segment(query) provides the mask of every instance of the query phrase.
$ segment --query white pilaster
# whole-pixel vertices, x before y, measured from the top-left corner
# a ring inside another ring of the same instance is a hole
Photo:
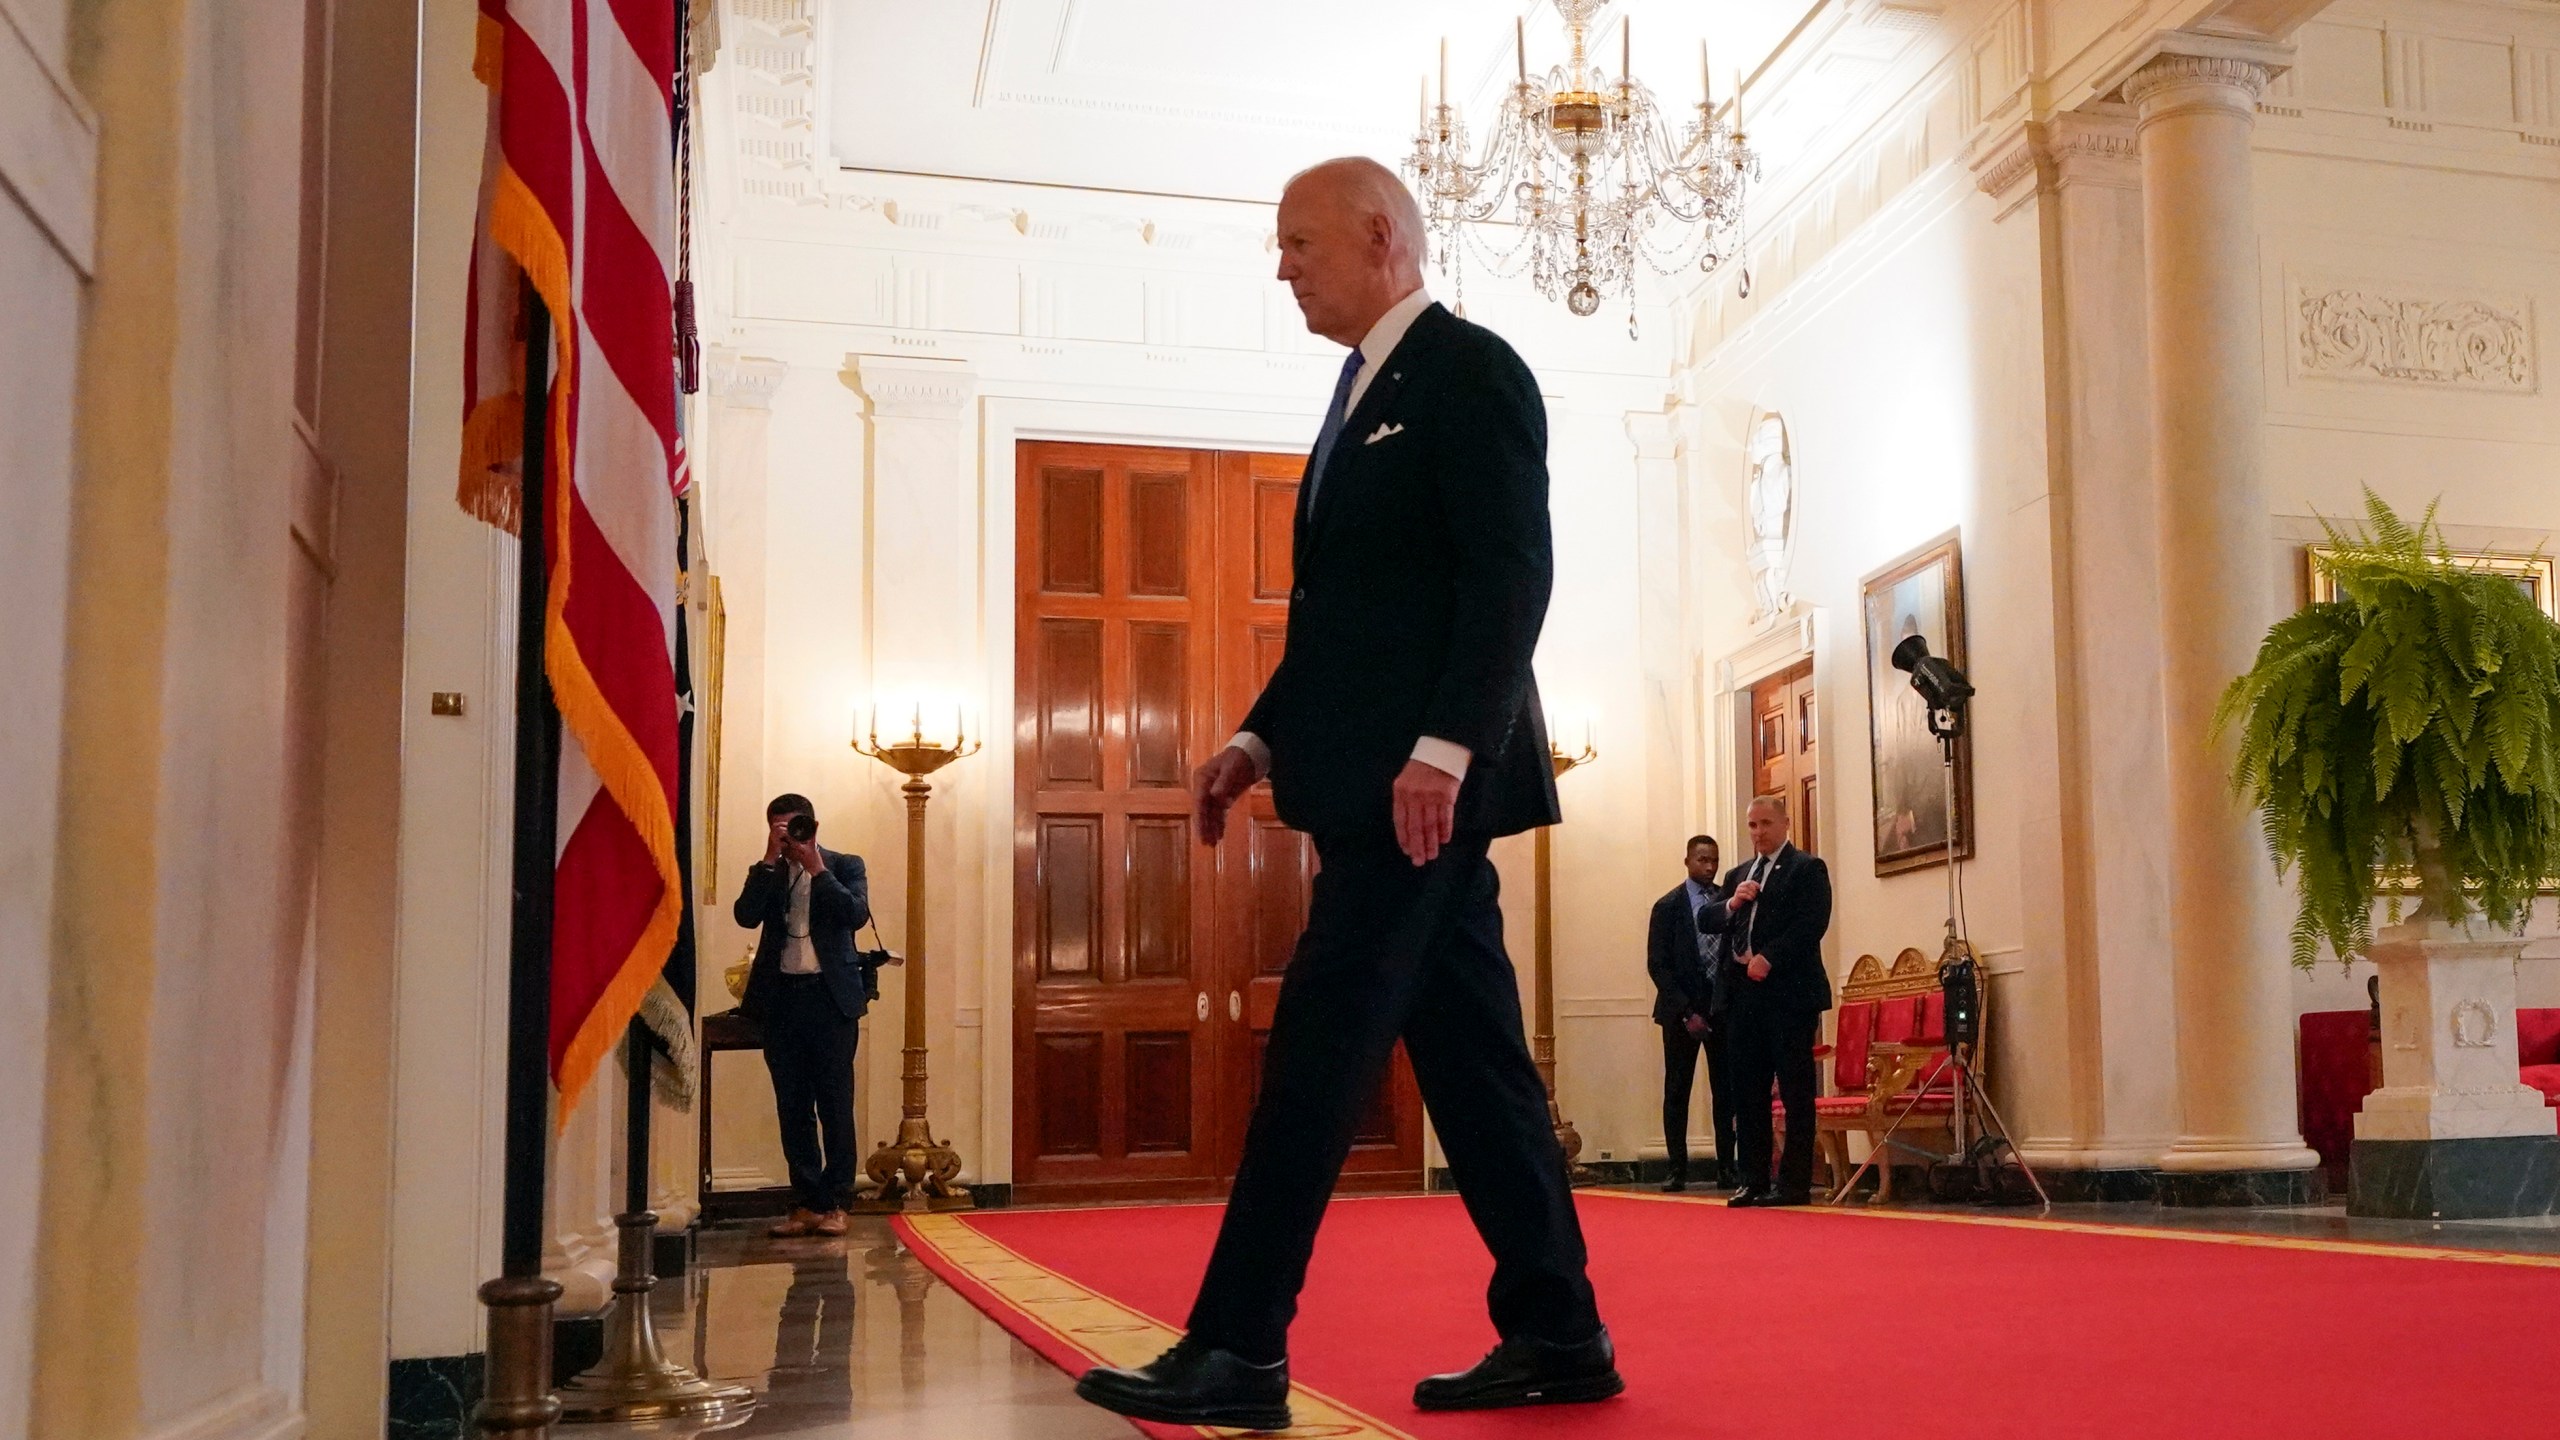
[[[2275,882],[2252,819],[2229,795],[2230,744],[2213,741],[2212,715],[2224,686],[2248,667],[2275,609],[2269,561],[2274,542],[2261,462],[2264,397],[2251,143],[2255,104],[2271,74],[2261,60],[2211,52],[2159,54],[2122,86],[2137,115],[2144,193],[2144,248],[2152,385],[2152,467],[2156,479],[2169,827],[2160,838],[2169,855],[2169,949],[2176,1001],[2181,1132],[2162,1167],[2179,1171],[2302,1170],[2318,1163],[2300,1138],[2294,1098],[2290,984]]]

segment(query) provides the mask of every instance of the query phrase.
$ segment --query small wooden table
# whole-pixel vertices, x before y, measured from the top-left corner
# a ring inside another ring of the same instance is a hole
[[[698,1184],[701,1216],[705,1222],[783,1214],[789,1210],[794,1193],[789,1184],[741,1190],[715,1190],[713,1183],[713,1081],[716,1054],[726,1051],[762,1051],[761,1038],[754,1025],[735,1008],[703,1017],[701,1025],[699,1093],[697,1097],[699,1134],[699,1169]]]

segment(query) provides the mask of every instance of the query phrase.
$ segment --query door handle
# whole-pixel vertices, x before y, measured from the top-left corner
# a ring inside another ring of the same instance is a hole
[[[1240,1020],[1242,1016],[1242,1002],[1240,992],[1231,991],[1228,1003],[1228,1011],[1231,1021]]]
[[[1197,1020],[1205,1022],[1209,1018],[1210,1002],[1206,992],[1200,992],[1197,997],[1195,1011]]]

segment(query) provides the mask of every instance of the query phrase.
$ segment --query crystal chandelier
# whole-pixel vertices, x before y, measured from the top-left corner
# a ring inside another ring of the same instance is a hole
[[[1466,121],[1449,102],[1445,39],[1442,43],[1439,103],[1427,103],[1405,170],[1415,186],[1443,273],[1454,271],[1462,302],[1466,247],[1500,276],[1527,274],[1538,292],[1582,317],[1596,313],[1607,291],[1627,295],[1631,338],[1635,332],[1634,283],[1640,265],[1665,277],[1692,264],[1707,273],[1741,256],[1745,191],[1760,167],[1742,129],[1739,75],[1730,118],[1720,121],[1714,110],[1703,42],[1700,53],[1701,100],[1678,136],[1649,89],[1632,78],[1623,24],[1620,70],[1614,77],[1589,63],[1588,28],[1609,0],[1552,0],[1571,36],[1571,62],[1534,78],[1526,65],[1524,26],[1515,18],[1517,80],[1506,94],[1480,157],[1470,163]],[[1743,294],[1749,287],[1748,262],[1741,262]]]

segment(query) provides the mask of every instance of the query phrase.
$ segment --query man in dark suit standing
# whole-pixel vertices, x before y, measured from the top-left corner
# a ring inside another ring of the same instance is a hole
[[[1277,1429],[1288,1425],[1286,1337],[1315,1237],[1362,1108],[1401,1037],[1468,1211],[1495,1262],[1487,1302],[1500,1343],[1473,1369],[1421,1381],[1417,1406],[1450,1409],[1597,1400],[1624,1388],[1585,1273],[1585,1248],[1541,1083],[1524,1038],[1516,977],[1504,949],[1491,840],[1559,820],[1548,741],[1530,666],[1552,583],[1543,407],[1534,377],[1501,339],[1435,305],[1421,287],[1422,217],[1402,183],[1376,162],[1346,158],[1316,166],[1290,181],[1277,212],[1279,267],[1313,332],[1350,347],[1302,481],[1294,540],[1295,578],[1283,655],[1233,741],[1195,775],[1195,817],[1203,844],[1219,842],[1230,805],[1267,774],[1280,819],[1312,836],[1320,860],[1308,920],[1280,989],[1259,1095],[1218,1240],[1181,1342],[1146,1367],[1088,1372],[1078,1393],[1125,1416],[1170,1423]]]
[[[779,1128],[796,1206],[771,1232],[775,1237],[842,1236],[859,1163],[853,1107],[853,1071],[859,1020],[868,1006],[867,984],[854,944],[855,932],[870,919],[864,861],[817,845],[814,808],[804,796],[784,793],[768,804],[769,843],[764,859],[751,868],[732,910],[737,924],[762,930],[740,1011],[759,1028],[776,1099]]]
[[[1699,1059],[1705,1058],[1709,1082],[1718,1188],[1731,1188],[1736,1173],[1732,1088],[1726,1066],[1724,1018],[1715,972],[1722,958],[1723,936],[1703,934],[1697,918],[1701,908],[1724,903],[1725,893],[1716,881],[1720,848],[1712,836],[1700,835],[1688,839],[1684,858],[1688,877],[1654,904],[1649,922],[1647,968],[1657,992],[1652,1017],[1662,1031],[1664,1052],[1663,1124],[1670,1169],[1662,1190],[1674,1194],[1686,1190],[1689,1170],[1687,1142],[1688,1111]]]
[[[1735,1089],[1738,1160],[1743,1187],[1728,1203],[1737,1206],[1809,1204],[1815,1136],[1815,1045],[1823,1013],[1832,1005],[1832,991],[1820,948],[1831,914],[1831,887],[1823,860],[1792,847],[1786,802],[1775,795],[1752,800],[1747,820],[1756,853],[1726,876],[1726,903],[1699,910],[1700,931],[1725,937],[1722,977],[1728,991],[1729,1069]],[[1773,1118],[1768,1098],[1773,1080],[1786,1116],[1785,1148],[1772,1181]]]

